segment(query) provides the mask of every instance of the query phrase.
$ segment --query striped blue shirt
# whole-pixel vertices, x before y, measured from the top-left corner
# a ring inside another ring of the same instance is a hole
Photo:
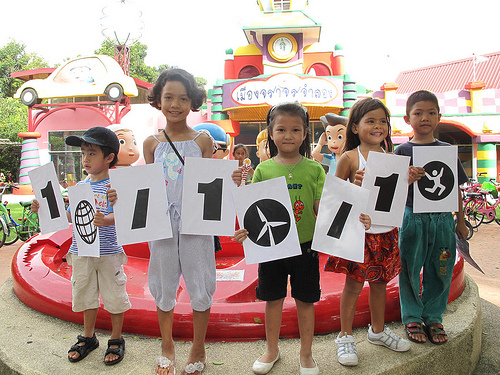
[[[111,225],[109,226],[103,226],[98,229],[100,245],[100,255],[110,255],[122,252],[124,251],[122,246],[118,245],[115,225]],[[113,210],[108,201],[106,192],[108,188],[105,185],[110,183],[110,179],[108,178],[95,182],[91,182],[87,179],[79,182],[78,184],[85,183],[90,183],[95,196],[95,208],[100,210],[105,215],[114,211]],[[73,232],[73,237],[69,252],[74,254],[78,254],[78,249],[74,231]]]

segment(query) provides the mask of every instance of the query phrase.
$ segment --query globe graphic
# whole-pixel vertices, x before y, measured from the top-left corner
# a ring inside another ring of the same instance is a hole
[[[91,244],[96,240],[97,228],[93,225],[94,211],[92,204],[85,200],[81,200],[78,204],[75,210],[74,224],[78,233],[83,241],[88,244]]]

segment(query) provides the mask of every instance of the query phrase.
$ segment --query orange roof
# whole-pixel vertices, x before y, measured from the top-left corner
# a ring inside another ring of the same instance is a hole
[[[396,93],[410,93],[422,89],[428,90],[436,93],[440,93],[455,90],[463,90],[466,84],[473,80],[473,57],[463,59],[427,67],[401,72],[395,81],[399,86]],[[476,81],[481,81],[486,84],[485,89],[500,89],[500,52],[487,54],[481,55],[489,59],[484,62],[476,64]]]

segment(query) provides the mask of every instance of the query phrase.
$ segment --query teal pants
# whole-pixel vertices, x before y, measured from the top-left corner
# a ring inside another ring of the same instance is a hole
[[[455,224],[451,213],[413,213],[412,208],[406,207],[402,226],[399,233],[401,266],[401,272],[399,276],[399,286],[402,321],[404,325],[413,322],[424,322],[425,324],[442,323],[442,315],[446,309],[456,256]],[[422,282],[420,276],[423,267]]]

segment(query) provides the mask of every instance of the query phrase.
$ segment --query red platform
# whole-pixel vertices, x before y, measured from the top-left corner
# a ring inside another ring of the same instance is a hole
[[[73,313],[71,306],[71,285],[70,280],[72,269],[63,259],[71,243],[71,229],[44,235],[37,235],[20,247],[13,259],[12,269],[15,294],[25,305],[43,313],[83,325],[83,313]],[[231,238],[221,237],[223,250],[216,254],[217,270],[244,270],[244,281],[218,281],[207,334],[207,340],[218,341],[245,341],[265,338],[265,303],[255,299],[255,288],[257,284],[257,265],[247,265],[244,260],[242,247]],[[124,269],[128,277],[127,288],[132,305],[131,309],[125,313],[124,332],[155,336],[160,336],[155,303],[148,289],[147,276],[149,257],[149,249],[146,243],[124,246],[129,261]],[[340,299],[345,279],[345,275],[322,271],[328,256],[320,253],[321,281],[322,298],[315,305],[315,333],[320,334],[340,330]],[[182,279],[178,295],[178,303],[174,311],[174,338],[188,340],[192,338],[192,310],[184,283]],[[299,336],[295,304],[291,297],[287,297],[284,304],[281,337],[291,338]],[[400,310],[397,277],[387,285],[386,321],[400,321]],[[359,298],[354,323],[355,327],[367,326],[370,321],[368,302],[368,284],[366,284]],[[459,257],[455,267],[450,295],[450,302],[460,296],[465,287],[463,259]],[[96,328],[111,330],[109,315],[105,310],[99,309]]]

